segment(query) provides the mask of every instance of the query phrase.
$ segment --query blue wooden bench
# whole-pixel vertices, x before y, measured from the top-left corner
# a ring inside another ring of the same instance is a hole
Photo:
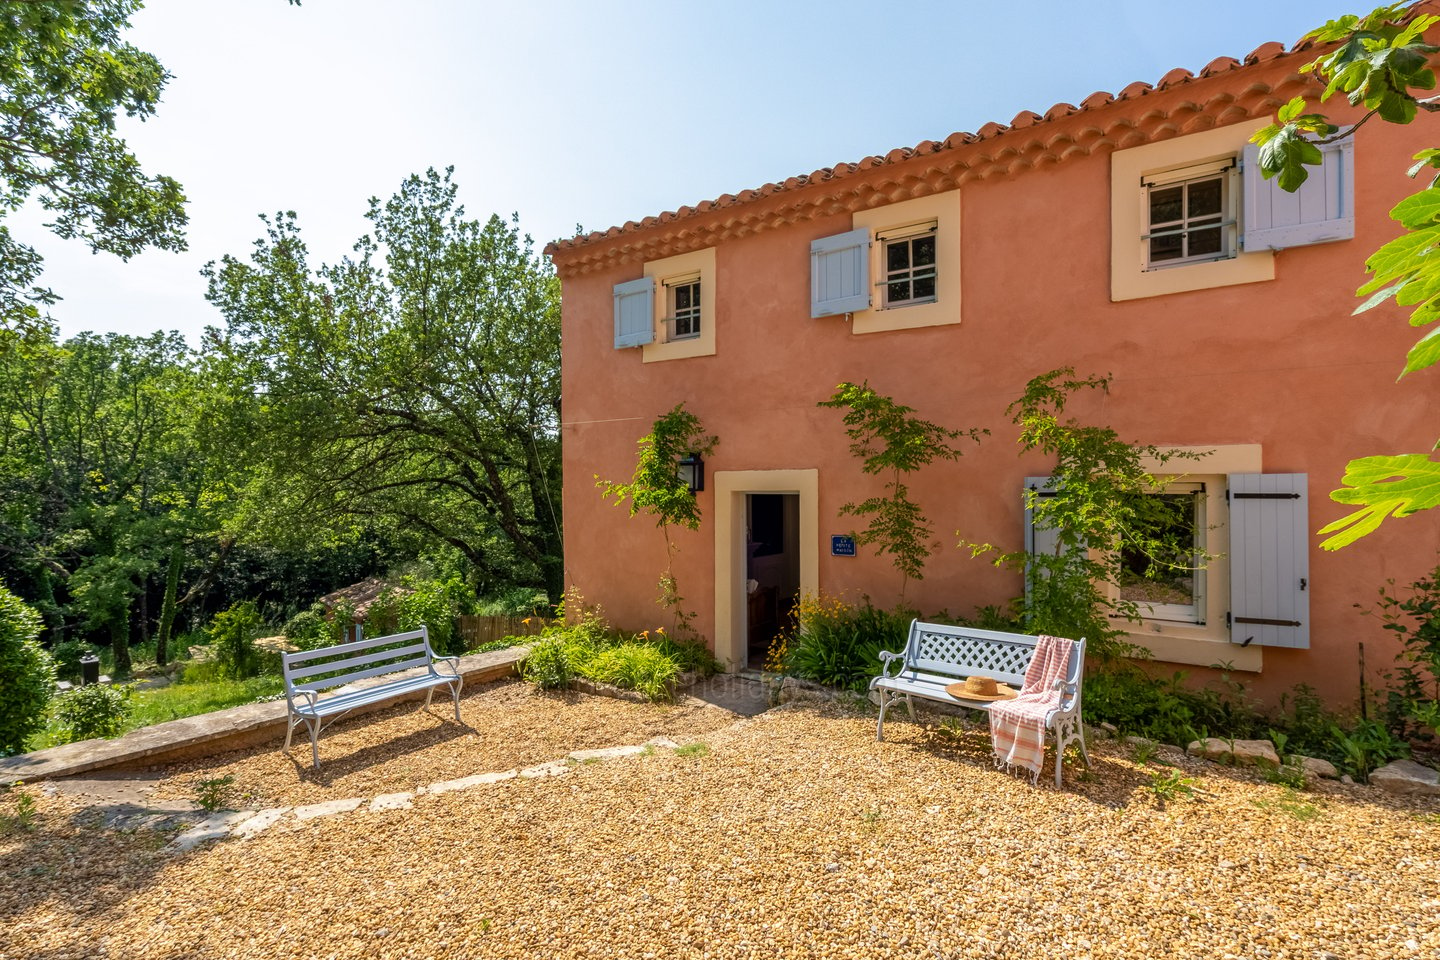
[[[437,657],[429,644],[427,627],[421,626],[418,630],[282,655],[282,669],[290,722],[283,751],[288,754],[294,729],[304,723],[310,735],[314,768],[319,769],[318,740],[320,733],[338,718],[359,707],[379,703],[405,693],[427,690],[424,709],[429,709],[435,688],[449,686],[454,702],[456,722],[460,722],[459,697],[462,684],[456,657]],[[356,682],[381,677],[391,677],[385,681],[351,687]]]
[[[913,701],[914,697],[987,713],[993,702],[959,699],[946,692],[946,687],[972,675],[985,675],[1020,690],[1039,638],[1020,634],[913,621],[902,653],[881,652],[882,674],[872,680],[868,689],[879,692],[880,709],[876,740],[883,740],[883,727],[888,707],[903,699],[913,721],[915,717]],[[1070,662],[1057,684],[1061,692],[1059,707],[1047,716],[1047,728],[1054,732],[1056,743],[1056,785],[1060,786],[1064,751],[1070,742],[1078,743],[1084,764],[1089,768],[1081,716],[1081,691],[1085,645],[1084,638],[1074,643]]]

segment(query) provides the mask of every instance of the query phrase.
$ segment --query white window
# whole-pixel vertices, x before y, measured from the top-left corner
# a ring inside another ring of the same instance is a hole
[[[1146,220],[1145,246],[1146,270],[1232,258],[1236,253],[1236,161],[1230,160],[1173,171],[1144,180]]]
[[[1134,603],[1146,619],[1203,624],[1205,620],[1204,586],[1207,530],[1205,519],[1205,485],[1201,483],[1173,483],[1162,491],[1147,495],[1137,514],[1137,520],[1145,539],[1153,545],[1153,552],[1144,552],[1134,548],[1121,550],[1120,600]]]
[[[960,190],[954,190],[870,208],[854,213],[849,231],[821,237],[811,241],[811,318],[843,316],[851,323],[851,333],[862,334],[961,323]]]
[[[666,315],[664,319],[667,342],[700,337],[702,318],[701,277],[697,274],[663,281],[666,299]]]
[[[1111,300],[1120,301],[1275,279],[1273,251],[1354,237],[1354,171],[1352,138],[1321,146],[1324,162],[1295,194],[1281,190],[1276,179],[1264,179],[1258,165],[1258,148],[1247,141],[1256,127],[1243,122],[1118,150],[1110,155]]]
[[[879,239],[883,246],[884,278],[879,282],[883,289],[883,303],[887,309],[935,302],[937,298],[938,267],[937,262],[937,223],[931,222],[880,235]]]
[[[1167,545],[1152,556],[1122,552],[1122,572],[1117,599],[1137,604],[1143,624],[1125,625],[1128,641],[1148,649],[1157,660],[1206,666],[1229,661],[1246,670],[1259,670],[1261,647],[1309,648],[1309,551],[1306,475],[1248,472],[1259,460],[1258,446],[1235,445],[1208,449],[1193,466],[1206,472],[1179,476],[1146,498],[1146,532]],[[1060,533],[1043,504],[1056,490],[1053,477],[1036,476],[1025,478],[1025,551],[1033,556],[1058,553]],[[1209,473],[1216,468],[1240,468],[1243,472]]]

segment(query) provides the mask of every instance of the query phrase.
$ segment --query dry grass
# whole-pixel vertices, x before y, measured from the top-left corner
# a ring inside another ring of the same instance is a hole
[[[657,733],[696,738],[710,748],[685,757],[669,753],[577,766],[566,776],[418,797],[411,811],[342,814],[173,857],[152,836],[94,832],[71,800],[43,797],[36,831],[0,839],[0,958],[47,958],[394,957],[1076,957],[1429,958],[1440,956],[1440,803],[1391,799],[1371,789],[1327,784],[1301,798],[1316,811],[1297,817],[1290,795],[1243,772],[1177,759],[1206,795],[1161,808],[1147,788],[1151,774],[1116,751],[1097,750],[1094,774],[1059,793],[1010,778],[989,766],[984,734],[894,723],[877,745],[870,716],[829,706],[784,709],[741,724],[724,712],[648,707],[591,697],[565,702],[506,687],[480,695],[466,709],[495,715],[479,736],[411,743],[408,754],[385,744],[426,730],[404,714],[334,737],[335,780],[306,782],[261,753],[204,766],[204,775],[234,774],[247,788],[286,802],[380,793],[404,784],[555,758],[576,747],[640,742]],[[203,773],[197,767],[173,772],[177,782]]]

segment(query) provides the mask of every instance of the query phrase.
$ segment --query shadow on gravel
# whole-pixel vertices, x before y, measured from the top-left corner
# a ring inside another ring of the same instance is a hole
[[[348,755],[337,756],[327,755],[325,733],[321,734],[319,742],[320,766],[318,770],[313,767],[309,740],[302,728],[297,729],[288,759],[296,770],[297,778],[305,782],[328,787],[339,777],[383,765],[402,755],[471,736],[480,736],[479,731],[469,724],[432,714],[439,726],[414,731],[387,741],[383,744],[371,744],[360,747]]]

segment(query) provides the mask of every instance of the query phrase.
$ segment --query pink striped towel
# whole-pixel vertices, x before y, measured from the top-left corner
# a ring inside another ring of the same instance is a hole
[[[1042,635],[1038,639],[1035,653],[1027,669],[1021,692],[1016,699],[996,701],[989,710],[990,729],[997,766],[1013,772],[1019,767],[1031,771],[1032,782],[1037,782],[1043,764],[1047,714],[1059,707],[1060,697],[1055,681],[1063,675],[1069,662],[1074,642],[1068,639]]]

